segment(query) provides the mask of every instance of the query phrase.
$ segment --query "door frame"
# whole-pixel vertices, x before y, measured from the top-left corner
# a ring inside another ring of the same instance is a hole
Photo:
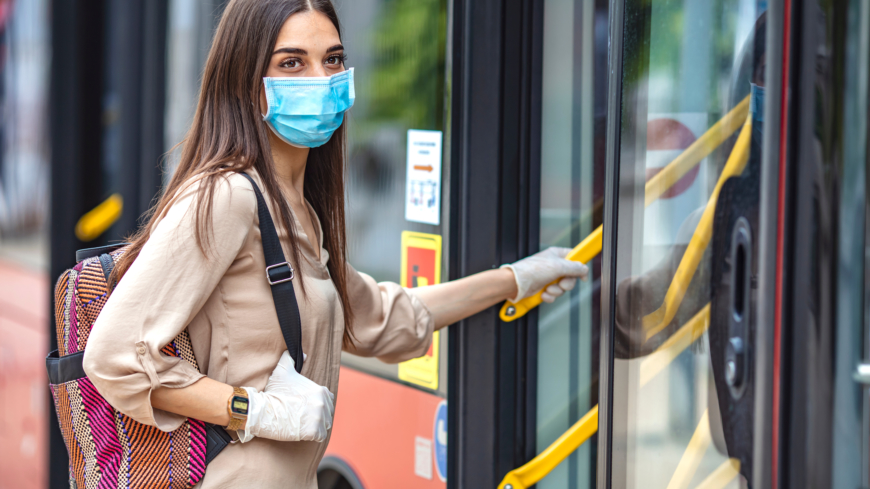
[[[540,94],[543,12],[543,3],[530,0],[453,0],[451,17],[452,67],[450,206],[449,278],[454,279],[501,266],[538,250],[539,237],[540,173]],[[535,457],[536,416],[537,313],[507,324],[498,319],[498,305],[452,326],[448,348],[448,440],[448,487],[463,488],[495,487],[507,472]]]

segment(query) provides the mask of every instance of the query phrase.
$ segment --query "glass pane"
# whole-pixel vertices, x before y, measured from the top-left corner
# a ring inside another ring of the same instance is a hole
[[[602,223],[604,187],[604,163],[607,65],[607,1],[547,0],[544,5],[544,45],[542,98],[541,169],[541,249],[551,246],[574,247]],[[537,405],[537,452],[543,451],[597,403],[599,307],[600,299],[600,258],[590,263],[592,275],[589,281],[581,284],[570,293],[570,299],[542,305],[539,314]],[[585,443],[537,485],[542,488],[582,488],[595,486],[595,439]]]
[[[190,127],[199,97],[201,75],[211,44],[213,34],[226,2],[222,0],[170,0],[169,7],[167,36],[166,83],[165,140],[165,150],[170,151],[183,140]],[[177,149],[167,157],[164,179],[167,184],[176,166],[181,152]]]
[[[50,160],[48,134],[49,71],[51,56],[50,7],[46,0],[34,0],[25,2],[5,2],[0,13],[0,50],[4,54],[0,66],[0,163],[0,259],[8,259],[38,270],[46,268],[48,256],[47,240],[50,194]]]
[[[867,359],[867,323],[864,316],[866,230],[856,223],[866,222],[866,187],[868,100],[868,78],[870,54],[870,6],[866,1],[849,0],[845,17],[845,61],[839,69],[844,69],[842,109],[842,138],[836,143],[840,150],[832,150],[832,155],[842,151],[842,166],[839,171],[840,181],[837,265],[836,270],[836,312],[834,401],[832,430],[833,448],[831,455],[833,480],[830,487],[866,487],[870,481],[866,479],[868,465],[867,438],[870,434],[865,419],[867,404],[867,389],[852,378],[856,365]],[[816,116],[821,122],[822,113]]]
[[[410,231],[442,236],[442,250],[446,248],[446,204],[442,205],[440,223],[436,225],[406,221],[406,172],[409,130],[442,131],[442,154],[447,155],[448,140],[445,123],[447,0],[335,0],[335,5],[342,23],[342,39],[349,57],[346,66],[355,68],[356,100],[348,118],[349,152],[347,184],[347,214],[349,261],[356,268],[380,281],[401,282],[402,231]],[[388,378],[399,379],[399,366],[345,354],[342,361],[347,365]],[[439,379],[437,392],[446,397],[446,330],[439,335]],[[441,277],[447,277],[445,255],[442,259]],[[448,160],[443,158],[441,164],[442,172],[448,168]]]
[[[617,253],[615,274],[614,363],[612,487],[636,488],[695,487],[719,468],[728,474],[729,487],[737,487],[752,467],[752,390],[748,361],[755,309],[753,285],[757,271],[758,208],[764,85],[765,2],[753,0],[627,0],[625,5],[622,98],[618,176],[620,182],[616,219]]]

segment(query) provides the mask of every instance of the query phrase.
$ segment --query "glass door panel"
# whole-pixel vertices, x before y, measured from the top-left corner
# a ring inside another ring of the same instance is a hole
[[[834,15],[829,11],[826,15],[840,20],[845,32],[845,62],[838,69],[843,70],[842,89],[835,88],[835,75],[831,74],[826,80],[831,93],[842,93],[842,110],[835,110],[835,103],[830,104],[830,113],[838,112],[842,118],[842,138],[836,138],[837,131],[826,132],[820,135],[820,141],[829,138],[836,143],[824,145],[832,148],[830,155],[841,155],[840,168],[832,170],[839,174],[837,185],[839,189],[838,201],[835,306],[836,310],[834,360],[831,472],[831,487],[868,487],[868,471],[868,399],[866,387],[853,379],[856,364],[868,361],[868,318],[865,314],[866,281],[867,223],[866,205],[868,110],[868,77],[870,67],[870,4],[857,0],[850,0],[844,4],[845,15]],[[820,111],[816,116],[819,124],[824,124],[826,112]],[[833,157],[828,160],[833,163],[837,160]],[[819,259],[818,268],[824,266]]]
[[[613,319],[613,378],[611,459],[611,488],[650,488],[695,487],[711,477],[722,477],[720,487],[738,487],[752,468],[752,387],[749,362],[755,310],[754,282],[757,272],[758,214],[765,57],[766,2],[753,0],[625,0],[621,100],[616,173],[619,183],[615,214],[616,258],[612,279],[616,284]]]
[[[604,151],[606,106],[607,20],[607,1],[547,0],[544,5],[544,27],[542,95],[540,248],[555,246],[573,248],[602,223],[604,188]],[[553,304],[543,304],[538,312],[537,452],[543,451],[596,404],[598,395],[598,346],[600,287],[600,257],[589,264],[592,272],[589,281],[581,283],[564,298]],[[590,440],[573,453],[536,486],[542,488],[587,488],[595,485],[595,442]]]

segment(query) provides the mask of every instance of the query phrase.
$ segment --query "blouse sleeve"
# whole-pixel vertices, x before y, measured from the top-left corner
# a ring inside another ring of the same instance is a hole
[[[434,329],[434,321],[428,308],[411,290],[390,282],[376,283],[372,277],[356,271],[348,264],[348,291],[354,317],[353,323],[354,347],[344,349],[353,354],[368,357],[376,357],[387,363],[397,363],[424,355],[430,346]]]
[[[106,303],[93,327],[84,356],[84,369],[90,380],[112,406],[141,423],[154,426],[164,431],[172,431],[181,425],[185,417],[151,408],[151,392],[158,387],[181,388],[193,384],[204,376],[182,358],[163,355],[160,350],[182,332],[200,310],[238,254],[253,226],[257,203],[250,183],[241,175],[235,174],[218,182],[214,191],[209,239],[204,242],[205,254],[197,243],[195,229],[196,211],[194,207],[197,184],[193,184],[179,196],[153,230],[149,239]]]

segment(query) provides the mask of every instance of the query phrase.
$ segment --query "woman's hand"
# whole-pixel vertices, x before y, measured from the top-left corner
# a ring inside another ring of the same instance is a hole
[[[547,286],[542,298],[548,302],[552,302],[566,291],[573,288],[577,278],[586,279],[589,271],[585,264],[564,259],[571,250],[566,248],[550,248],[512,264],[503,266],[499,269],[485,271],[460,279],[441,284],[415,288],[412,293],[424,302],[432,314],[436,330],[461,320],[507,299],[515,302],[532,295]],[[561,279],[557,284],[547,287],[551,282]]]
[[[256,437],[266,438],[281,441],[309,441],[324,442],[332,425],[334,412],[334,395],[325,387],[319,385],[296,372],[294,361],[286,350],[273,372],[263,392],[250,387],[244,387],[249,396],[249,412],[245,429],[239,430],[240,440],[245,443]]]
[[[514,273],[517,289],[517,295],[509,300],[514,303],[531,296],[546,287],[542,295],[543,301],[550,303],[567,291],[573,289],[576,284],[576,278],[586,280],[588,273],[588,267],[582,263],[565,259],[571,249],[556,247],[551,247],[547,249],[509,265],[505,265],[501,267],[511,269]],[[562,279],[558,283],[547,286],[558,279]]]

